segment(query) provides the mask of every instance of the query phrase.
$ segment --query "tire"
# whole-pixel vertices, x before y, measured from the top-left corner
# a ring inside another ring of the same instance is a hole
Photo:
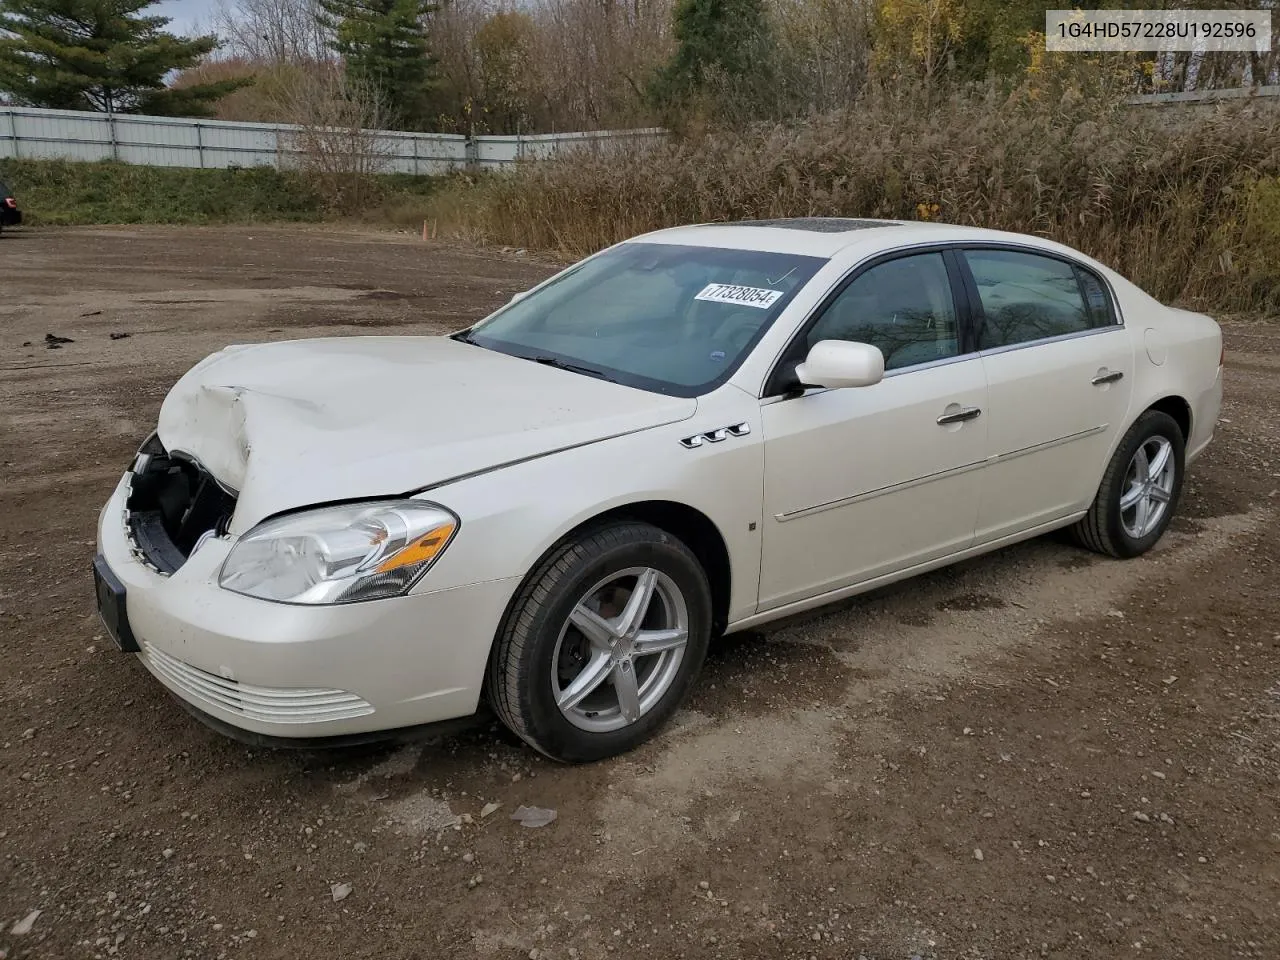
[[[1095,552],[1117,558],[1131,558],[1143,554],[1157,543],[1171,522],[1180,498],[1185,470],[1185,440],[1176,420],[1161,411],[1148,410],[1139,417],[1122,439],[1106,469],[1097,494],[1087,514],[1070,529],[1077,543]],[[1149,496],[1138,496],[1139,449],[1146,458]],[[1166,466],[1153,481],[1155,461],[1168,446]],[[1140,515],[1143,503],[1123,504],[1135,497],[1145,503],[1146,515]]]
[[[691,551],[676,537],[650,524],[629,521],[588,529],[553,549],[526,578],[503,619],[487,669],[486,694],[497,715],[511,731],[549,758],[569,763],[590,762],[623,753],[648,740],[683,704],[701,668],[711,634],[711,595],[706,575]],[[682,645],[676,643],[682,628],[685,638]]]

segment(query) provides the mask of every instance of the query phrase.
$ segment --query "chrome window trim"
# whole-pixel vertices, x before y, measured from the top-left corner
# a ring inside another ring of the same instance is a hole
[[[1048,344],[1122,331],[1123,327],[1117,324],[1113,324],[1105,327],[1099,327],[1033,340],[977,351],[974,355],[981,357],[993,356],[1014,351],[1042,346]]]
[[[1104,327],[1090,328],[1090,331],[1102,331],[1116,327],[1123,328],[1125,324],[1118,297],[1108,278],[1092,267],[1079,261],[1076,257],[1060,252],[1022,243],[987,240],[955,243],[955,248],[963,255],[968,249],[981,250],[1005,250],[1032,255],[1037,255],[1067,263],[1094,276],[1102,286],[1108,297],[1114,319],[1112,323]],[[1045,342],[1046,341],[1027,341],[1028,343]]]
[[[1119,324],[1113,324],[1108,326],[1088,329],[1041,339],[977,351],[889,370],[885,372],[883,379],[888,379],[902,375],[939,367],[947,366],[960,362],[972,361],[1015,351],[1066,341],[1121,331],[1125,328]],[[790,398],[780,394],[760,398],[762,406]],[[809,388],[800,396],[808,396],[820,393],[829,392],[830,388]]]
[[[972,352],[911,365],[884,372],[883,379],[888,379],[909,373],[952,365],[961,362],[975,361],[981,359],[981,354],[977,352]],[[789,398],[787,395],[778,394],[762,398],[761,407]],[[807,396],[830,392],[832,388],[816,387],[809,387],[800,396]],[[863,388],[843,388],[847,389],[865,389]]]
[[[795,338],[826,308],[833,293],[873,260],[896,259],[899,254],[906,256],[935,251],[956,250],[962,257],[968,249],[1006,250],[1042,256],[1066,262],[1096,278],[1107,294],[1115,322],[1106,326],[985,350],[980,350],[885,371],[885,378],[932,367],[1021,348],[1126,328],[1125,321],[1119,298],[1109,278],[1091,266],[1066,253],[1016,241],[992,240],[933,240],[904,245],[867,254],[852,265],[823,291],[817,303],[797,324],[770,362],[767,372],[759,387],[757,396],[764,404],[787,398],[783,395],[768,395],[764,392]],[[806,391],[802,396],[825,391]]]
[[[960,353],[950,357],[946,357],[914,364],[885,371],[883,379],[887,379],[916,371],[951,365],[959,362],[970,361],[979,358],[979,352]]]
[[[779,364],[796,338],[813,322],[828,305],[834,292],[853,278],[854,274],[868,265],[871,261],[897,259],[899,254],[905,256],[960,247],[960,241],[948,241],[925,241],[900,246],[887,250],[882,249],[867,254],[848,268],[822,292],[817,303],[796,325],[770,362],[767,372],[758,389],[757,396],[764,402],[782,399],[786,395],[768,395],[764,392],[773,378]],[[888,371],[884,376],[913,370],[940,362],[929,361],[923,363]],[[952,358],[942,358],[942,362],[973,358],[977,353],[959,354]]]

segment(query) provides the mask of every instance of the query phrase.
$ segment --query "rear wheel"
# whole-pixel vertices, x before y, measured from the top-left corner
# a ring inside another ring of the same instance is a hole
[[[1184,470],[1184,438],[1176,421],[1161,411],[1147,410],[1133,425],[1122,440],[1109,464],[1090,511],[1071,529],[1079,543],[1094,551],[1119,558],[1134,557],[1146,552],[1160,539],[1171,521],[1181,493]]]
[[[554,550],[526,580],[503,622],[490,663],[486,686],[494,710],[512,731],[550,758],[570,762],[591,761],[621,753],[647,740],[683,703],[701,667],[710,637],[711,601],[706,575],[685,544],[661,529],[639,522],[620,522],[585,532]]]

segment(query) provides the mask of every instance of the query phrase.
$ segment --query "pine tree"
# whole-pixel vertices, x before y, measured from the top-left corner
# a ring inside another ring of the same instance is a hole
[[[217,46],[215,36],[183,38],[165,31],[169,18],[137,14],[153,4],[153,0],[0,0],[0,88],[17,103],[50,108],[176,115],[209,115],[211,103],[245,83],[241,79],[174,89],[165,85],[166,75],[194,65]]]
[[[709,77],[714,74],[736,86],[752,86],[767,70],[769,28],[763,0],[678,0],[673,13],[673,32],[677,47],[671,59],[656,75],[650,85],[649,95],[659,106],[668,106],[679,102],[702,89]]]
[[[343,58],[348,76],[357,86],[374,90],[386,109],[401,123],[412,126],[420,125],[425,120],[427,97],[435,77],[435,62],[428,49],[425,18],[439,8],[435,0],[320,0],[322,26],[332,34],[331,48]]]

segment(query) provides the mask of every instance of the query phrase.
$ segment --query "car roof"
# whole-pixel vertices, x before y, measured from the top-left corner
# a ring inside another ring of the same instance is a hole
[[[808,217],[803,218],[710,223],[670,228],[635,237],[628,241],[726,248],[811,256],[829,259],[851,248],[859,248],[856,253],[866,255],[931,242],[1001,242],[1036,247],[1070,255],[1088,263],[1090,259],[1074,250],[1040,237],[987,229],[939,223],[868,219]]]

